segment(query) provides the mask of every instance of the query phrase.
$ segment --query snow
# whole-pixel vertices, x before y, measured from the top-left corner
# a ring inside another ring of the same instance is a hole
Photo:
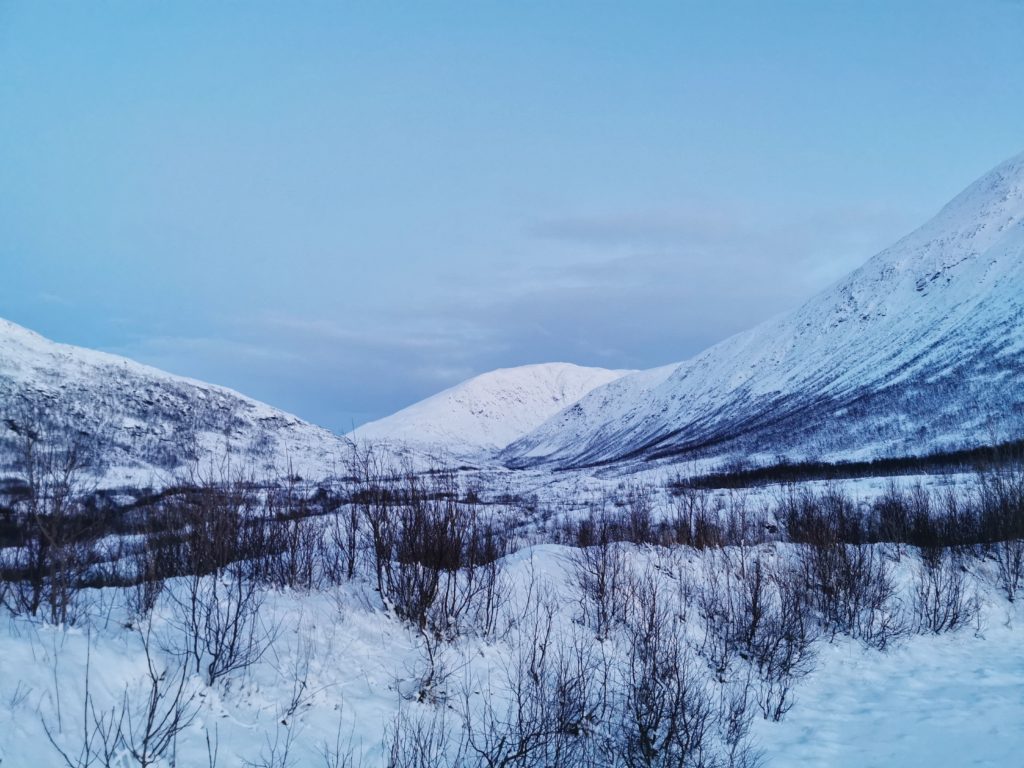
[[[553,363],[498,370],[476,377],[351,433],[358,442],[380,443],[427,464],[435,457],[485,467],[588,468],[601,473],[614,463],[634,471],[655,460],[678,466],[719,467],[731,457],[831,460],[919,454],[1020,438],[1024,426],[1024,161],[1023,154],[989,172],[946,206],[935,218],[796,310],[732,337],[689,360],[649,371],[617,371]],[[115,356],[54,343],[0,319],[0,399],[7,404],[22,401],[63,419],[65,429],[104,437],[104,485],[157,483],[196,458],[215,463],[233,456],[268,475],[293,471],[319,477],[334,472],[348,450],[345,439],[233,391],[172,375]],[[0,425],[0,443],[11,440],[10,430]]]
[[[703,473],[734,452],[759,458],[865,458],[884,452],[912,452],[1020,436],[1024,411],[1024,154],[980,179],[921,228],[797,310],[730,339],[683,363],[641,372],[613,371],[558,363],[499,370],[477,377],[354,432],[351,437],[423,456],[436,452],[474,464],[458,480],[524,528],[523,542],[542,542],[547,522],[585,513],[588,503],[611,501],[646,482],[656,515],[672,507],[667,484],[677,475]],[[1016,765],[1024,747],[1024,613],[995,589],[983,558],[974,559],[969,574],[983,606],[977,624],[946,635],[911,635],[882,652],[845,638],[816,641],[816,668],[796,688],[796,706],[779,724],[756,718],[752,734],[768,765],[889,766]],[[253,667],[211,686],[196,674],[187,679],[197,716],[178,741],[178,765],[206,765],[210,738],[224,767],[245,765],[291,734],[295,765],[319,765],[324,744],[350,746],[366,768],[387,764],[382,745],[397,714],[439,711],[414,700],[424,677],[424,639],[389,613],[368,582],[359,580],[314,592],[267,591],[259,620],[277,639]],[[349,449],[345,439],[227,389],[171,375],[112,355],[61,345],[0,319],[0,403],[24,402],[61,420],[60,426],[105,437],[101,485],[150,484],[180,468],[190,450],[198,463],[227,460],[279,475],[289,470],[315,478],[332,473]],[[60,628],[4,613],[0,625],[0,765],[59,765],[45,729],[70,750],[81,731],[87,667],[96,705],[101,712],[138,693],[146,667],[142,645],[120,593],[94,590],[86,622]],[[488,638],[468,634],[439,649],[448,676],[440,684],[440,702],[464,694],[478,707],[482,692],[496,686],[522,646],[526,598],[539,578],[558,607],[555,630],[560,639],[585,633],[569,573],[570,549],[539,543],[504,558],[510,591],[507,632]],[[652,567],[668,579],[699,578],[709,553],[624,546],[629,562]],[[794,488],[768,485],[745,492],[714,492],[723,507],[759,508]],[[863,504],[885,492],[889,479],[868,478],[806,487],[839,486]],[[167,601],[154,614],[153,633],[171,647],[177,630]],[[896,478],[896,484],[969,487],[969,477],[937,475]],[[906,599],[917,558],[908,551],[895,566]],[[786,558],[786,545],[766,545],[766,557]],[[286,708],[298,689],[302,700],[292,714]],[[12,435],[0,422],[0,448]]]
[[[985,609],[978,625],[940,636],[913,636],[880,653],[851,640],[817,641],[817,667],[796,688],[796,706],[779,724],[755,718],[752,735],[768,766],[826,765],[838,768],[902,765],[959,768],[968,765],[1014,765],[1019,762],[1024,718],[1024,615],[981,579]],[[189,680],[189,690],[197,694],[198,717],[178,740],[178,765],[206,765],[207,735],[217,745],[220,767],[233,768],[258,759],[272,741],[292,731],[295,765],[320,765],[323,744],[351,746],[366,768],[386,765],[381,745],[389,725],[400,710],[429,715],[435,708],[409,700],[423,672],[421,642],[416,633],[381,610],[365,582],[315,593],[269,592],[261,616],[265,626],[277,627],[277,641],[259,663],[223,684],[208,688],[198,677]],[[111,589],[96,593],[88,627],[55,627],[7,617],[0,627],[0,765],[60,765],[43,729],[45,722],[62,748],[73,748],[80,733],[87,662],[91,692],[100,711],[119,703],[126,687],[133,692],[146,667],[138,635],[125,627],[125,613]],[[576,632],[575,602],[567,592],[567,549],[546,544],[517,552],[505,561],[515,601],[522,601],[532,579],[548,583],[560,601],[558,633]],[[464,682],[497,681],[515,648],[510,643],[467,637],[441,650],[452,676],[448,685],[453,695]],[[305,675],[305,700],[291,717],[285,714],[298,675]],[[702,555],[692,550],[677,552],[676,567],[699,567]],[[655,551],[633,549],[628,554],[637,564],[664,556]],[[154,623],[155,637],[169,627],[159,616]],[[902,569],[909,569],[914,558],[904,555]]]
[[[364,442],[403,444],[441,452],[457,457],[479,458],[499,450],[537,427],[549,418],[596,388],[614,381],[631,372],[583,367],[566,363],[550,363],[495,370],[470,379],[383,419],[364,425],[351,433],[351,437]]]
[[[1007,766],[1020,764],[1024,737],[1020,731],[1024,716],[1024,646],[1021,627],[996,624],[977,637],[972,632],[935,636],[916,636],[886,653],[868,652],[850,640],[819,648],[819,666],[798,691],[796,708],[780,724],[757,721],[754,733],[762,747],[768,765],[822,765],[866,768],[896,766]]]
[[[189,465],[220,466],[233,460],[236,466],[280,476],[290,469],[313,476],[325,476],[345,457],[346,445],[342,438],[291,415],[229,389],[178,376],[110,354],[54,342],[6,320],[0,319],[0,442],[0,457],[14,436],[4,419],[19,419],[18,409],[24,406],[56,421],[55,431],[73,434],[86,433],[100,445],[98,483],[106,487],[159,484]]]

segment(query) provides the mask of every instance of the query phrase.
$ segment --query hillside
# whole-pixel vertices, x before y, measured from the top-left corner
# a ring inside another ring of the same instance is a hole
[[[616,380],[628,372],[584,367],[563,363],[551,363],[495,370],[470,379],[380,420],[364,425],[353,432],[352,436],[365,442],[403,444],[429,450],[437,450],[458,457],[479,457],[499,450],[530,431],[595,388]]]
[[[508,447],[502,456],[510,466],[582,466],[634,460],[748,457],[825,459],[907,455],[1019,438],[1024,430],[1024,154],[999,165],[960,194],[932,220],[796,310],[737,335],[676,366],[630,375],[600,388]]]
[[[91,468],[108,483],[161,481],[190,467],[231,466],[248,471],[281,474],[291,467],[297,472],[316,476],[327,472],[343,455],[344,441],[328,431],[228,389],[177,376],[114,355],[52,342],[33,332],[5,320],[0,320],[0,468],[8,468],[21,438],[29,430],[40,431],[53,440],[77,443],[89,449]]]

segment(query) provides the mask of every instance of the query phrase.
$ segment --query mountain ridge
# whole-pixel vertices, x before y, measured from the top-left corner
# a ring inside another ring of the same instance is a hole
[[[225,469],[234,462],[238,471],[254,471],[280,476],[288,472],[322,475],[339,462],[346,447],[344,439],[316,425],[225,387],[176,375],[117,355],[56,342],[8,320],[0,319],[0,468],[10,469],[18,449],[19,433],[26,428],[43,431],[56,440],[81,440],[88,450],[92,472],[104,478],[104,485],[129,484],[144,485],[200,465]]]
[[[644,371],[620,371],[549,362],[483,373],[342,437],[227,388],[175,375],[114,355],[55,342],[0,318],[0,452],[8,458],[17,439],[15,419],[47,417],[56,430],[104,441],[103,462],[109,474],[137,477],[176,471],[201,459],[234,460],[265,473],[325,474],[337,466],[355,439],[521,468],[580,468],[619,463],[705,459],[722,462],[738,456],[760,460],[843,460],[917,454],[1015,440],[1024,433],[1024,152],[992,169],[944,206],[936,216],[797,308],[728,338],[685,361]]]
[[[776,451],[802,457],[819,454],[853,456],[857,450],[881,453],[912,450],[915,435],[926,448],[952,446],[956,434],[982,427],[986,414],[957,419],[949,410],[978,404],[998,420],[1000,399],[1014,404],[1008,429],[1016,436],[1021,429],[1021,396],[999,382],[1009,376],[1019,380],[1022,340],[1018,329],[1024,286],[1024,157],[1023,153],[995,167],[947,204],[934,218],[794,310],[731,337],[674,366],[661,378],[638,373],[594,391],[506,449],[501,456],[512,467],[549,465],[570,467],[622,461]],[[928,385],[929,375],[956,392],[945,399],[931,427],[907,400],[910,386],[935,400],[938,387]],[[873,398],[875,423],[841,410],[862,407]],[[857,426],[843,439],[826,433],[838,427]],[[948,353],[954,346],[969,353],[970,361]],[[954,371],[965,381],[952,381]]]

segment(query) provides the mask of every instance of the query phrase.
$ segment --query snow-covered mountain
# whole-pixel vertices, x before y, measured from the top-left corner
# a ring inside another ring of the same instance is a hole
[[[188,466],[229,465],[248,471],[283,474],[290,467],[298,473],[316,477],[328,472],[344,455],[344,440],[326,430],[230,390],[170,374],[121,357],[54,342],[0,318],[0,470],[9,463],[25,429],[42,430],[59,440],[82,440],[93,454],[96,473],[105,477],[105,483],[161,481]]]
[[[576,401],[595,388],[613,381],[631,372],[584,367],[565,363],[550,363],[495,370],[470,379],[380,420],[362,426],[352,433],[352,438],[372,443],[403,444],[419,450],[436,451],[455,457],[479,457],[502,449]]]
[[[947,205],[935,218],[796,310],[728,339],[685,362],[648,371],[626,372],[558,364],[525,366],[486,373],[353,432],[357,440],[402,445],[460,458],[479,458],[497,453],[510,466],[578,467],[630,461],[747,458],[825,459],[903,455],[971,446],[1024,437],[1024,158],[1023,154],[996,167]],[[0,319],[0,470],[8,459],[27,420],[44,420],[52,431],[93,441],[108,477],[166,476],[193,462],[228,456],[256,471],[280,472],[289,466],[306,475],[325,474],[345,457],[345,439],[230,390],[172,375],[111,355],[54,343]]]
[[[796,310],[729,338],[680,365],[628,375],[596,390],[508,447],[502,457],[512,466],[540,465],[581,466],[628,460],[711,458],[741,456],[817,458],[915,454],[1024,437],[1024,154],[999,165],[960,194],[932,220]]]

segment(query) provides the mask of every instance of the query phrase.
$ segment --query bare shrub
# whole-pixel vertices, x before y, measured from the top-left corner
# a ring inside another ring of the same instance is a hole
[[[129,614],[139,620],[146,620],[156,606],[165,588],[167,579],[177,575],[183,567],[178,558],[181,554],[177,531],[169,534],[161,529],[162,507],[158,506],[153,516],[156,520],[144,519],[139,541],[130,546],[125,565],[129,580],[126,590],[126,600]]]
[[[1024,585],[1024,538],[996,542],[992,547],[992,554],[996,564],[997,582],[1009,601],[1013,603]]]
[[[350,502],[357,515],[365,524],[364,530],[367,541],[367,548],[372,559],[377,590],[383,599],[393,559],[396,533],[392,509],[397,499],[397,471],[386,458],[374,451],[372,447],[361,447],[353,442],[349,459],[349,472],[353,480]]]
[[[320,586],[324,562],[324,525],[319,519],[297,518],[272,519],[268,522],[270,539],[266,579],[275,587],[309,591]]]
[[[873,539],[877,541],[900,542],[905,542],[909,539],[911,527],[911,511],[903,494],[894,480],[890,479],[886,485],[884,491],[872,504],[872,523],[875,533]]]
[[[272,645],[269,650],[273,665],[283,683],[287,686],[288,694],[280,700],[279,713],[279,721],[290,722],[299,710],[308,708],[317,694],[323,691],[325,687],[314,688],[310,684],[310,677],[314,658],[316,657],[318,648],[314,626],[304,622],[300,616],[296,624],[294,642],[287,643],[283,653],[278,653],[278,644]]]
[[[460,606],[456,615],[466,615],[468,625],[477,631],[482,637],[493,639],[497,636],[499,619],[503,605],[510,599],[510,589],[505,576],[502,559],[509,552],[510,546],[507,532],[499,528],[493,523],[484,523],[474,514],[467,541],[467,562],[460,575],[458,588],[462,591],[455,604]]]
[[[351,734],[346,742],[342,737],[342,720],[339,716],[338,728],[337,727],[333,744],[325,740],[321,745],[320,750],[324,768],[355,768],[362,765],[361,759],[357,760],[355,756],[355,751]]]
[[[10,511],[18,539],[0,570],[0,579],[7,585],[0,593],[5,605],[12,613],[36,616],[43,610],[46,619],[53,624],[74,624],[83,608],[80,598],[93,557],[92,548],[96,522],[85,515],[84,500],[87,491],[86,472],[90,464],[90,456],[83,443],[50,425],[44,414],[28,412],[17,414],[7,421],[18,437],[15,465],[21,474],[24,491],[13,500]]]
[[[752,687],[749,675],[719,688],[718,729],[721,745],[721,760],[716,762],[726,768],[754,768],[762,763],[760,753],[752,746],[749,737],[752,720]]]
[[[555,607],[548,599],[540,597],[525,626],[520,627],[511,662],[506,669],[501,691],[494,691],[489,683],[481,687],[480,700],[474,702],[471,690],[466,691],[462,705],[467,763],[491,768],[529,768],[554,765],[599,766],[596,739],[604,714],[608,668],[597,647],[586,638],[574,633],[568,639],[554,630]]]
[[[460,734],[454,733],[443,709],[411,712],[403,709],[396,716],[385,736],[386,768],[459,768],[463,765],[462,756],[465,748]]]
[[[621,503],[624,508],[623,531],[624,539],[634,544],[648,544],[657,542],[656,527],[654,521],[654,505],[655,495],[653,486],[636,483],[628,486]]]
[[[792,693],[795,683],[812,671],[814,659],[813,643],[817,636],[809,597],[798,578],[789,567],[778,567],[771,570],[772,595],[765,617],[751,643],[750,648],[759,679],[758,703],[765,718],[778,721],[793,707]]]
[[[272,739],[269,733],[264,735],[264,744],[256,760],[245,760],[243,764],[247,768],[292,768],[297,765],[297,760],[292,753],[297,735],[294,723],[289,721],[282,721],[275,726]]]
[[[165,594],[170,607],[169,625],[179,634],[163,638],[165,650],[187,657],[197,674],[202,674],[209,686],[233,673],[245,670],[263,656],[276,634],[276,627],[266,625],[259,613],[265,598],[259,581],[274,569],[273,546],[262,517],[257,485],[241,476],[231,477],[226,471],[222,479],[194,476],[183,494],[170,503],[163,514],[174,537],[167,550],[180,561],[180,572],[186,574]]]
[[[784,522],[789,539],[797,544],[799,571],[802,588],[810,599],[824,632],[833,636],[839,633],[846,634],[880,649],[905,633],[907,629],[890,566],[878,546],[866,544],[872,537],[870,521],[844,492],[834,486],[819,494],[805,490],[783,498],[778,515]],[[896,525],[902,525],[910,514],[904,511],[886,512]],[[896,500],[889,500],[887,506],[896,506]]]
[[[570,557],[573,578],[578,591],[583,622],[592,629],[599,640],[606,639],[614,627],[624,620],[627,606],[626,596],[622,589],[625,585],[626,571],[622,548],[615,540],[613,528],[603,509],[591,513],[581,536],[581,547],[573,551]]]
[[[703,549],[725,545],[726,536],[720,524],[720,509],[715,504],[711,494],[704,490],[683,486],[679,486],[674,498],[673,508],[668,524],[668,529],[673,532],[675,543]]]
[[[739,491],[731,491],[725,500],[724,507],[719,508],[719,518],[724,517],[724,521],[719,523],[722,527],[720,535],[723,543],[735,546],[746,547],[764,543],[770,539],[774,525],[767,520],[767,509],[761,507],[753,508],[747,495]]]
[[[422,630],[419,634],[419,654],[415,663],[409,670],[410,676],[403,680],[397,681],[396,687],[402,697],[407,700],[436,705],[447,704],[449,697],[449,684],[452,677],[465,663],[453,662],[454,655],[445,640],[434,634]]]
[[[255,581],[248,577],[243,565],[233,564],[210,576],[194,574],[184,578],[182,594],[173,591],[169,593],[172,606],[171,624],[180,635],[180,643],[171,637],[166,642],[166,650],[176,650],[192,660],[196,673],[203,674],[208,686],[235,672],[243,671],[261,659],[276,638],[277,628],[266,624],[261,615],[264,596]]]
[[[268,486],[263,507],[257,520],[246,520],[251,530],[256,526],[259,533],[249,532],[248,537],[252,544],[245,555],[257,565],[260,578],[278,588],[309,590],[319,587],[327,576],[329,559],[326,550],[326,526],[317,514],[321,509],[314,501],[314,493],[290,472],[283,487]]]
[[[914,613],[918,631],[937,633],[956,630],[971,623],[979,612],[979,600],[977,594],[968,594],[967,573],[962,560],[949,550],[942,550],[938,556],[923,557],[914,583]]]
[[[642,578],[638,586],[638,597],[626,627],[627,658],[615,685],[612,731],[615,735],[606,746],[617,763],[632,768],[660,766],[714,765],[719,758],[717,741],[718,711],[709,694],[707,681],[693,661],[681,636],[677,618],[669,608],[656,578]]]
[[[867,520],[849,496],[839,486],[827,486],[820,494],[809,489],[793,490],[781,499],[777,515],[785,527],[789,542],[825,546],[837,543],[862,544],[869,540]]]
[[[982,539],[988,546],[995,563],[997,584],[1010,602],[1014,602],[1018,594],[1024,586],[1024,468],[1012,466],[1001,469],[994,469],[980,473],[978,479],[979,526]]]
[[[802,585],[809,596],[823,630],[830,635],[846,634],[878,649],[883,649],[906,633],[907,628],[889,565],[875,546],[847,544],[834,541],[800,546],[798,550]]]
[[[394,510],[393,547],[394,559],[384,571],[385,597],[397,616],[410,622],[421,631],[429,631],[438,637],[452,639],[469,630],[490,637],[495,630],[500,604],[505,598],[507,589],[502,578],[501,561],[507,550],[507,541],[499,528],[482,520],[477,506],[462,502],[453,478],[446,474],[438,473],[425,479],[408,473],[400,490],[400,502]]]
[[[416,478],[410,476],[405,501],[396,511],[395,561],[388,569],[386,595],[397,615],[423,629],[427,627],[435,602],[439,603],[439,616],[434,617],[434,624],[445,622],[449,599],[454,599],[454,590],[449,587],[463,563],[465,522],[463,511],[458,502],[450,498],[432,500],[418,486]],[[439,632],[447,629],[438,625]]]
[[[700,653],[708,662],[718,680],[724,683],[741,650],[741,638],[749,633],[751,625],[757,620],[752,616],[747,618],[747,628],[741,626],[740,592],[728,556],[720,551],[707,553],[703,561],[699,581],[694,587],[695,603],[703,632],[703,638],[700,645]]]
[[[151,637],[151,628],[148,624],[140,633],[145,651],[147,669],[140,701],[133,700],[126,691],[122,708],[123,718],[121,737],[129,752],[142,768],[158,763],[174,747],[178,735],[190,725],[199,710],[195,702],[196,693],[188,691],[188,674],[186,665],[160,666],[155,663],[153,643]]]
[[[357,505],[349,503],[332,515],[327,526],[328,540],[324,564],[326,577],[329,583],[339,584],[346,580],[350,581],[356,577],[360,554],[361,526],[362,516]]]
[[[126,686],[120,702],[107,710],[97,708],[90,689],[90,662],[86,663],[81,738],[73,751],[63,747],[50,725],[44,719],[43,726],[49,740],[69,768],[82,768],[93,765],[108,767],[123,765],[125,756],[141,768],[160,764],[174,752],[178,735],[191,725],[199,711],[195,691],[190,690],[188,670],[184,663],[162,664],[157,660],[151,634],[151,626],[148,622],[139,632],[146,663],[146,671],[140,686]]]
[[[699,651],[709,662],[719,682],[724,685],[736,677],[737,664],[742,658],[756,674],[757,702],[765,718],[780,720],[793,705],[792,691],[796,682],[810,672],[813,666],[812,645],[817,636],[809,596],[797,575],[788,568],[766,564],[759,552],[742,547],[706,557],[702,578],[695,590],[697,607],[703,624],[703,639]]]
[[[112,765],[121,747],[119,734],[123,720],[119,719],[118,707],[113,707],[108,710],[97,707],[91,688],[91,638],[87,638],[86,662],[84,672],[84,693],[81,705],[80,731],[62,737],[61,694],[59,687],[55,691],[58,718],[55,726],[41,716],[42,726],[50,744],[60,756],[67,768],[88,768],[94,765],[106,767]],[[68,746],[70,740],[74,746]]]

